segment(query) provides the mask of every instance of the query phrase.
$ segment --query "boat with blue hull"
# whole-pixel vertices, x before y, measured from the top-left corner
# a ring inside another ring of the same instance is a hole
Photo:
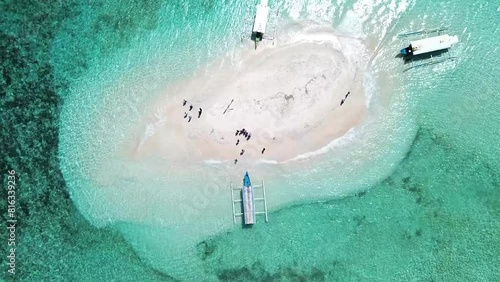
[[[248,174],[248,172],[246,172],[244,178],[243,177],[242,198],[243,204],[244,224],[247,225],[251,225],[255,223],[255,210],[254,191],[252,187],[250,178]]]
[[[242,182],[242,186],[238,187],[233,186],[232,181],[230,184],[232,204],[233,222],[236,223],[236,217],[243,217],[243,223],[250,226],[256,223],[256,215],[265,215],[265,222],[268,222],[268,215],[266,195],[266,190],[263,180],[260,185],[252,185],[248,172],[246,172]],[[259,190],[256,198],[254,194],[256,190]],[[234,191],[238,191],[239,193],[235,195]],[[256,203],[258,203],[256,208]]]

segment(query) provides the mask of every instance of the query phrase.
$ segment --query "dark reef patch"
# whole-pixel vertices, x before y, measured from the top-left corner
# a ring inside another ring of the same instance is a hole
[[[356,194],[356,196],[360,198],[364,197],[365,196],[367,192],[366,191],[362,191]]]
[[[415,232],[415,236],[420,237],[422,236],[422,230],[421,229],[417,229]]]
[[[16,271],[15,280],[20,281],[93,281],[119,281],[125,276],[136,281],[142,280],[155,281],[173,281],[171,277],[146,267],[132,249],[119,234],[110,229],[97,229],[90,225],[80,214],[72,203],[59,167],[58,152],[59,114],[63,100],[60,93],[64,93],[70,83],[61,77],[55,78],[51,57],[57,32],[65,33],[69,36],[77,36],[79,29],[67,30],[67,23],[78,17],[85,7],[74,1],[30,1],[20,0],[3,2],[1,6],[0,39],[0,109],[1,124],[0,131],[0,169],[3,187],[7,185],[7,171],[15,169],[16,175],[16,258]],[[74,51],[66,65],[70,73],[77,74],[74,70],[82,68],[89,59],[84,52],[78,52],[78,46],[64,46]],[[0,211],[4,223],[7,218],[7,189],[0,189]],[[1,271],[0,280],[9,281],[13,278],[7,271]],[[129,29],[127,37],[136,32],[131,26],[118,26]],[[94,12],[99,14],[99,1],[94,1]],[[1,228],[0,235],[3,239],[7,237],[6,228]],[[87,41],[99,46],[90,35]],[[2,248],[2,254],[6,253],[5,244]],[[155,18],[142,16],[150,21]]]
[[[359,216],[360,215],[356,216],[353,219],[356,224],[357,227],[358,225],[358,227],[364,224],[365,222],[366,224],[366,217],[365,215]]]
[[[307,271],[304,271],[297,268],[287,267],[279,268],[279,270],[273,273],[266,271],[261,262],[256,262],[250,267],[244,267],[233,269],[225,269],[218,272],[217,276],[220,281],[260,281],[264,282],[279,281],[320,281],[327,281],[326,278],[327,274],[319,269],[314,267]]]
[[[212,242],[208,240],[202,242],[197,245],[197,249],[199,256],[202,260],[206,260],[209,256],[213,254],[217,247],[214,242]]]

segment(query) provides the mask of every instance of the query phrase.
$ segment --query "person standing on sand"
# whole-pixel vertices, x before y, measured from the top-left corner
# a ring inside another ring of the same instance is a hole
[[[245,150],[243,148],[241,152],[240,151],[240,156],[244,154]]]
[[[202,112],[202,108],[199,108],[198,117],[199,119],[201,116]]]
[[[234,164],[237,164],[238,160],[236,158],[234,161]]]
[[[190,104],[189,111],[191,111],[193,107],[192,104],[191,106]]]
[[[184,98],[183,102],[183,106],[185,106],[187,102]]]
[[[189,122],[190,122],[192,117],[190,115],[188,121]]]
[[[240,140],[238,139],[236,143],[236,146],[239,144]]]
[[[187,118],[188,115],[186,111],[184,114],[184,118]]]
[[[247,138],[247,142],[251,137],[251,134],[249,133]]]
[[[261,154],[263,154],[266,149],[267,148],[263,148]]]
[[[345,100],[346,99],[342,99],[340,103],[340,107],[341,106],[344,104]]]
[[[240,131],[238,130],[236,130],[236,132],[235,136],[238,136]]]

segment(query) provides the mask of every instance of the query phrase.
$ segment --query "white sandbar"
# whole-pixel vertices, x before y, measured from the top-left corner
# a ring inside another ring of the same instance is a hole
[[[226,161],[231,162],[238,158],[239,163],[263,159],[277,161],[285,161],[305,153],[317,150],[344,134],[359,123],[365,115],[365,97],[363,92],[362,81],[365,64],[362,52],[356,53],[355,49],[362,50],[362,45],[354,39],[319,33],[301,40],[284,40],[278,44],[263,45],[256,51],[251,49],[243,52],[235,58],[226,58],[197,73],[193,77],[165,90],[165,98],[155,101],[152,110],[155,114],[145,119],[145,126],[135,133],[137,142],[128,150],[137,158],[158,154],[174,162]],[[235,136],[236,130],[244,128],[252,134],[248,142],[244,136]],[[198,118],[199,107],[203,109],[202,116]],[[192,117],[190,122],[184,117],[185,113]],[[350,92],[344,104],[339,103]],[[182,105],[184,98],[188,101],[186,107]],[[265,153],[261,154],[262,148],[266,148]],[[233,99],[229,110],[225,111]],[[246,152],[240,156],[242,148]],[[194,108],[189,111],[190,104]],[[236,146],[238,138],[241,142]]]

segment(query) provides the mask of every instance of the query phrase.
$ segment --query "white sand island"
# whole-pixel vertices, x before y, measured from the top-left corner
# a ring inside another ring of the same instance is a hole
[[[151,111],[155,113],[144,121],[147,125],[134,134],[137,142],[127,149],[136,158],[159,154],[172,162],[200,162],[204,161],[233,163],[238,158],[238,164],[263,160],[280,162],[292,159],[302,154],[320,149],[358,124],[365,115],[365,98],[363,90],[363,75],[368,60],[363,46],[358,40],[335,35],[332,31],[305,32],[293,38],[291,31],[288,38],[278,38],[274,45],[269,42],[261,45],[257,51],[249,48],[234,58],[226,58],[208,67],[191,78],[166,90],[165,97],[155,102]],[[248,141],[243,135],[235,136],[236,131],[244,129],[252,135]],[[203,111],[199,119],[198,112],[200,107]],[[188,103],[183,106],[184,98]],[[190,104],[194,108],[189,111]]]

